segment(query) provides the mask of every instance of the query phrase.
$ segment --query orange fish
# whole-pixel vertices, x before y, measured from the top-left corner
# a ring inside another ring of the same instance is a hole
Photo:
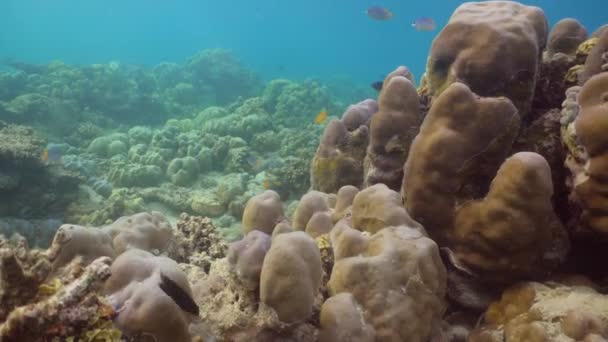
[[[327,117],[327,111],[324,109],[320,111],[315,118],[315,123],[318,124],[322,124],[326,121]]]
[[[271,185],[269,180],[264,180],[263,185],[264,189],[268,190],[269,189]]]
[[[48,149],[45,148],[42,152],[41,155],[41,159],[46,162],[47,161],[49,160],[49,153]]]

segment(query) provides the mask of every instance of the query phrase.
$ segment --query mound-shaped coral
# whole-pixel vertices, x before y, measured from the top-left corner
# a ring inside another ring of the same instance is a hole
[[[312,189],[328,193],[336,193],[340,187],[346,185],[361,186],[363,182],[363,163],[365,152],[369,139],[369,121],[361,118],[370,118],[376,109],[375,102],[365,101],[358,104],[359,108],[350,107],[344,115],[342,120],[334,120],[330,121],[324,132],[312,163],[311,172],[311,183]],[[358,115],[356,120],[348,113],[355,110],[364,110],[367,115]],[[348,128],[343,119],[347,119]]]
[[[539,58],[546,43],[548,26],[544,13],[540,8],[527,6],[511,1],[487,1],[485,2],[467,2],[457,8],[446,25],[433,42],[427,64],[426,78],[430,94],[435,97],[442,93],[452,82],[461,82],[470,87],[472,91],[482,96],[504,96],[510,99],[518,110],[521,117],[525,117],[529,112],[538,72]]]
[[[350,324],[341,324],[341,320],[331,320],[325,319],[322,323],[324,331],[339,336],[348,336],[349,332],[340,329],[358,329],[365,333],[374,337],[368,340],[381,341],[428,341],[438,330],[446,305],[443,298],[446,288],[446,271],[441,261],[437,245],[417,229],[413,229],[403,225],[383,228],[370,236],[355,233],[348,225],[344,224],[334,228],[332,235],[332,242],[336,250],[346,251],[337,256],[328,285],[331,296],[349,292],[357,303],[352,306],[360,305],[363,321],[354,326]],[[357,315],[351,307],[349,315]],[[350,235],[343,230],[351,231]],[[331,310],[325,306],[323,310]],[[366,326],[372,326],[373,330]]]
[[[146,250],[160,250],[165,248],[172,236],[172,230],[171,226],[164,216],[156,211],[149,213],[140,213],[119,219],[112,224],[101,228],[91,228],[75,225],[65,224],[58,229],[48,253],[55,269],[64,266],[77,256],[82,256],[87,263],[101,256],[116,257],[128,249],[136,248]]]
[[[386,77],[379,99],[379,111],[373,116],[370,127],[370,137],[365,162],[365,185],[368,186],[382,182],[394,190],[400,189],[403,176],[403,165],[407,157],[411,143],[417,133],[421,120],[419,100],[415,87],[406,77],[408,70],[404,67],[400,67]]]
[[[580,112],[575,122],[576,134],[586,152],[586,159],[581,170],[575,177],[573,186],[583,209],[582,218],[583,224],[588,228],[603,235],[608,234],[608,218],[606,211],[608,200],[603,189],[606,184],[606,174],[608,170],[606,163],[608,148],[608,136],[605,132],[608,128],[608,73],[603,73],[588,80],[583,87],[578,97]]]
[[[306,320],[312,313],[313,304],[321,283],[322,270],[320,253],[314,240],[304,232],[292,232],[279,235],[275,237],[269,250],[264,259],[261,275],[260,290],[260,300],[264,303],[273,308],[282,322],[291,323]]]
[[[187,156],[189,157],[177,158],[172,160],[167,169],[167,175],[173,184],[181,186],[189,185],[195,181],[198,175],[198,163],[195,158]]]
[[[357,303],[352,294],[344,292],[330,298],[324,302],[320,316],[320,323],[321,327],[320,338],[321,342],[345,341],[360,342],[373,342],[375,337],[375,332],[372,326],[366,323],[362,314],[362,310]]]
[[[264,259],[271,245],[271,236],[258,230],[252,230],[241,240],[231,244],[227,257],[231,265],[235,268],[235,272],[240,281],[249,289],[255,290],[259,285],[261,272]]]
[[[565,230],[553,209],[552,203],[553,187],[551,179],[551,171],[547,162],[542,156],[531,152],[520,152],[507,159],[498,171],[492,183],[488,194],[483,200],[467,202],[456,211],[454,223],[454,250],[458,259],[476,271],[493,280],[514,279],[525,277],[537,277],[552,270],[564,259],[568,252],[568,238]]]
[[[406,208],[414,220],[420,222],[432,238],[443,246],[449,238],[453,229],[453,212],[458,204],[484,195],[490,182],[499,166],[506,157],[518,132],[519,120],[516,109],[507,98],[479,98],[464,84],[454,83],[441,93],[433,104],[412,144],[408,158],[404,166],[404,176],[402,190]]]
[[[279,196],[275,191],[267,190],[259,195],[254,196],[248,201],[243,214],[242,225],[244,235],[253,230],[259,230],[264,232],[267,234],[272,234],[273,228],[284,218],[283,206]]]
[[[180,269],[177,263],[167,257],[157,257],[145,251],[134,249],[121,254],[113,263],[111,269],[111,275],[105,285],[104,291],[108,294],[110,303],[117,313],[115,324],[127,334],[134,334],[143,333],[152,335],[156,341],[190,341],[190,335],[188,329],[189,320],[187,312],[181,307],[185,305],[181,296],[176,295],[177,289],[166,290],[168,281],[178,288],[187,296],[191,296],[191,290],[185,275]]]
[[[571,18],[566,18],[557,22],[552,29],[549,35],[546,50],[546,58],[550,58],[557,53],[562,53],[568,55],[574,55],[579,45],[587,39],[587,31],[581,23],[575,19]]]
[[[359,192],[354,198],[352,204],[352,222],[353,228],[373,234],[386,227],[406,225],[411,228],[424,231],[421,225],[413,220],[404,208],[402,204],[400,194],[388,188],[387,185],[380,183],[367,188]]]

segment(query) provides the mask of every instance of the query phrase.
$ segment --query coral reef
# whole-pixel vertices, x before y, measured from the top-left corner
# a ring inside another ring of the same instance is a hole
[[[608,29],[601,27],[589,37],[583,25],[570,17],[557,22],[550,34],[543,10],[510,1],[485,1],[461,4],[433,42],[419,89],[407,67],[399,67],[385,77],[378,100],[350,100],[370,93],[315,81],[272,80],[265,85],[225,50],[204,50],[181,65],[164,63],[151,68],[112,63],[74,67],[58,62],[38,66],[12,60],[5,63],[17,71],[0,72],[0,116],[11,123],[0,123],[0,233],[0,261],[0,340],[5,341],[377,341],[604,341],[608,339],[608,270],[601,261],[608,258],[605,184],[608,93]],[[325,110],[329,123],[314,117]],[[345,95],[339,99],[332,95],[334,87]]]

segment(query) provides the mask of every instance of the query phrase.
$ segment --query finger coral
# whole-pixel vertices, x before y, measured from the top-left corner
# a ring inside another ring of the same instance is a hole
[[[531,152],[520,152],[507,159],[498,171],[484,200],[466,202],[456,211],[454,223],[454,250],[458,259],[473,269],[493,280],[514,279],[538,276],[555,268],[565,257],[568,251],[568,238],[564,228],[554,211],[551,200],[553,192],[550,167],[542,156]]]
[[[340,187],[347,185],[360,186],[363,182],[363,160],[365,156],[365,152],[369,139],[369,119],[377,109],[375,102],[363,101],[347,109],[343,116],[342,120],[333,120],[327,125],[312,163],[311,174],[311,181],[312,189],[328,193],[336,193]],[[364,114],[353,115],[353,111],[363,111]]]
[[[442,245],[449,240],[453,230],[453,212],[458,204],[483,195],[500,164],[505,159],[518,132],[520,121],[513,103],[505,98],[485,98],[476,96],[469,87],[461,83],[454,83],[441,93],[432,106],[412,144],[407,161],[404,166],[404,176],[402,190],[406,209],[413,219],[421,223],[432,238]]]
[[[406,77],[407,68],[400,67],[386,77],[379,99],[379,111],[373,116],[370,127],[370,141],[368,145],[365,163],[365,185],[369,186],[378,183],[383,183],[393,190],[399,191],[403,177],[403,164],[407,158],[411,143],[418,131],[421,119],[419,99],[415,88],[411,81]]]

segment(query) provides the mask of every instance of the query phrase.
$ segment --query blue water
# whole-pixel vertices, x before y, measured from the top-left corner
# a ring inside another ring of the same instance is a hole
[[[10,57],[29,62],[42,63],[57,59],[74,64],[105,63],[114,60],[129,63],[152,65],[162,61],[181,62],[201,49],[217,47],[230,49],[245,64],[257,72],[265,79],[284,77],[295,79],[310,77],[330,78],[337,75],[363,82],[374,81],[400,64],[408,65],[419,79],[424,69],[426,57],[435,32],[417,32],[409,24],[418,17],[427,16],[434,17],[440,27],[445,24],[453,11],[463,1],[451,0],[389,0],[379,1],[355,0],[104,0],[0,0],[0,57]],[[543,7],[551,24],[564,17],[574,17],[583,23],[590,33],[608,20],[608,0],[531,0],[524,3]],[[393,20],[386,22],[372,21],[362,12],[373,3],[388,7],[395,15]]]

